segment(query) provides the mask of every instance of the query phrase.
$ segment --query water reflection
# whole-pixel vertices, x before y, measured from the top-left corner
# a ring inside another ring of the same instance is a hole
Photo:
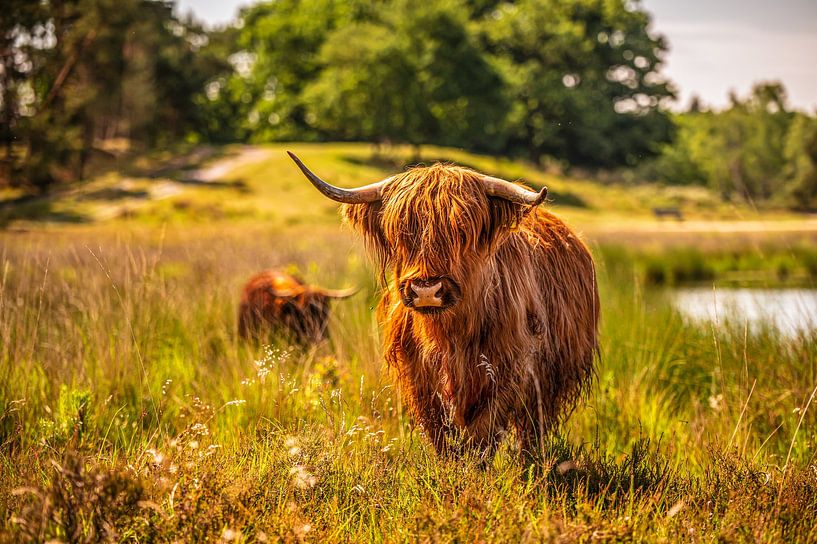
[[[817,289],[754,289],[738,288],[734,289],[684,288],[676,291],[674,295],[674,303],[682,314],[693,321],[722,323],[726,322],[748,324],[750,331],[763,323],[770,325],[786,336],[795,336],[800,333],[817,330]]]

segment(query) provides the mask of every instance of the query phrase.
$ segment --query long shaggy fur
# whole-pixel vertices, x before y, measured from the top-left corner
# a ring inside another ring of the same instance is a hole
[[[438,164],[428,167],[417,167],[395,177],[384,189],[380,203],[344,205],[344,218],[361,233],[379,265],[385,289],[378,313],[384,325],[385,358],[414,414],[440,453],[450,452],[450,435],[463,434],[468,444],[484,452],[492,452],[505,432],[515,427],[525,452],[537,452],[542,438],[570,411],[592,378],[598,343],[599,302],[593,261],[587,248],[565,223],[551,213],[487,196],[476,172],[457,166]],[[460,285],[463,299],[445,312],[425,316],[402,305],[398,286],[408,278],[450,277]]]

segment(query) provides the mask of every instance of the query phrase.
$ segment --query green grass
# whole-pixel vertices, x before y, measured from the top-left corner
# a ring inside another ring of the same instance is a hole
[[[635,248],[619,244],[602,246],[605,261],[620,274],[634,271],[637,281],[649,286],[714,285],[721,287],[798,287],[814,288],[817,283],[817,247],[802,240],[796,239],[775,245],[767,243],[753,246],[715,247],[701,248],[690,246]]]
[[[235,168],[217,183],[186,183],[193,167],[239,156],[248,148],[238,146],[181,150],[176,158],[167,153],[119,161],[95,177],[47,196],[23,200],[14,206],[0,205],[0,226],[30,227],[32,223],[90,223],[98,221],[123,220],[155,225],[225,220],[249,222],[259,221],[284,226],[334,222],[334,208],[331,203],[320,201],[284,152],[291,148],[315,171],[331,182],[343,186],[356,185],[381,179],[412,164],[441,160],[456,162],[507,179],[521,179],[536,187],[548,185],[552,208],[590,228],[654,223],[651,209],[657,207],[679,207],[688,219],[717,219],[798,218],[790,213],[758,212],[745,206],[721,202],[704,188],[605,184],[583,178],[546,173],[526,163],[471,153],[451,148],[423,147],[419,162],[410,147],[396,146],[376,157],[368,144],[297,144],[260,145],[259,157]],[[4,196],[9,200],[16,195],[7,192]],[[306,208],[304,201],[315,205]],[[164,161],[172,166],[162,167]]]
[[[334,207],[294,181],[286,162],[274,159],[233,173],[252,189],[194,187],[178,197],[190,198],[191,207],[180,209],[165,199],[129,218],[78,226],[0,233],[0,541],[284,541],[515,541],[817,542],[817,414],[810,400],[817,384],[817,333],[784,340],[772,329],[748,335],[740,322],[711,326],[686,323],[671,305],[666,292],[645,280],[643,263],[660,259],[661,252],[596,246],[602,302],[602,353],[592,391],[548,444],[544,462],[534,468],[522,465],[509,442],[487,468],[476,459],[439,459],[409,417],[380,360],[374,277],[359,243],[341,226]],[[336,305],[328,343],[304,352],[279,342],[268,348],[248,346],[235,337],[235,315],[241,283],[256,270],[272,266],[295,268],[309,280],[329,287],[360,286],[361,293]],[[331,153],[322,161],[319,147],[298,146],[316,169],[340,185],[380,176],[379,167],[343,162]],[[724,255],[736,254],[748,270],[770,260],[743,245],[717,254],[667,249],[668,266],[695,258],[719,272]],[[205,199],[236,211],[216,218],[202,213]],[[793,260],[807,268],[807,252],[792,248]],[[500,174],[486,163],[474,166]]]

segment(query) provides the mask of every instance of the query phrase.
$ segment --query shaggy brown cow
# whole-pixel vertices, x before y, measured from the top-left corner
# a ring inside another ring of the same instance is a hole
[[[243,338],[257,338],[265,332],[276,331],[287,333],[296,341],[305,344],[318,342],[325,338],[330,309],[329,303],[331,299],[345,298],[353,294],[355,290],[345,290],[337,291],[308,286],[298,278],[280,271],[266,270],[253,276],[244,287],[238,314],[238,333]]]
[[[327,197],[345,204],[342,211],[347,221],[363,235],[385,278],[391,272],[379,310],[385,329],[385,358],[414,414],[440,453],[452,451],[451,435],[463,435],[465,443],[487,455],[492,452],[506,431],[515,428],[523,451],[531,455],[540,451],[542,438],[570,411],[592,378],[598,347],[599,304],[594,265],[587,247],[560,218],[536,207],[545,200],[546,188],[537,193],[522,186],[447,163],[417,167],[377,183],[350,190],[334,187],[321,180],[290,153],[307,178]]]

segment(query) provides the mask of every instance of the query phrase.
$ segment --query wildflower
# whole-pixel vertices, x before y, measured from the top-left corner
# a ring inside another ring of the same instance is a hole
[[[151,449],[146,450],[146,453],[150,455],[153,459],[154,464],[158,465],[162,463],[164,459],[163,455],[155,449],[151,448]]]
[[[221,540],[225,542],[237,541],[241,538],[242,534],[240,531],[234,530],[229,528],[225,528],[221,535]]]
[[[203,436],[209,436],[209,430],[207,426],[201,423],[196,423],[190,427],[190,432],[192,435]]]
[[[301,448],[299,447],[297,437],[289,437],[285,440],[284,445],[287,449],[290,456],[297,456],[301,452]]]
[[[382,448],[380,451],[384,453],[390,451],[393,447],[397,439],[396,438],[392,438],[387,445]]]
[[[317,484],[317,479],[314,475],[307,471],[305,467],[301,465],[295,465],[290,471],[290,475],[292,476],[294,485],[299,489],[305,490],[313,487]]]
[[[267,376],[270,372],[270,369],[266,367],[265,363],[262,361],[255,361],[256,367],[256,372],[260,383],[264,383]]]
[[[710,396],[708,400],[710,408],[716,412],[720,412],[723,408],[722,404],[724,399],[723,394],[719,394],[715,396]]]
[[[311,531],[311,524],[307,523],[297,526],[295,526],[294,531],[299,538],[304,538],[307,533]]]
[[[667,513],[667,518],[671,518],[678,514],[685,506],[685,502],[682,498],[672,506]]]
[[[569,461],[564,461],[558,464],[556,468],[559,474],[563,475],[572,470],[577,470],[579,467],[579,463],[573,460],[567,460]]]

